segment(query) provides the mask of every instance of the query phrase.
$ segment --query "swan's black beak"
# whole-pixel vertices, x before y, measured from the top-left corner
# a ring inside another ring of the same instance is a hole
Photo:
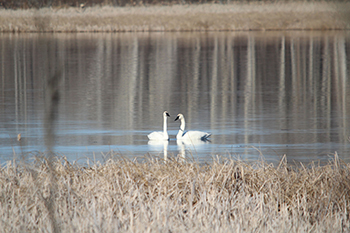
[[[179,116],[177,116],[174,121],[177,121],[179,118]]]
[[[166,116],[169,117],[170,117],[170,115],[167,111],[166,113]]]

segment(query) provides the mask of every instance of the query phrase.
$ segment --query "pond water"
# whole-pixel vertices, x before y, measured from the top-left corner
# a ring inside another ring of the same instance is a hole
[[[350,34],[345,32],[292,32],[149,33],[125,33],[115,34],[93,33],[71,34],[0,34],[0,161],[4,162],[16,156],[32,156],[51,149],[58,155],[64,155],[71,161],[85,162],[89,159],[103,162],[113,154],[133,158],[149,155],[173,157],[184,156],[200,161],[208,161],[214,156],[229,156],[252,162],[263,157],[268,161],[278,162],[284,154],[290,162],[326,161],[336,153],[346,162],[350,162],[349,128],[350,112],[350,89],[349,80]],[[187,130],[199,130],[212,133],[210,142],[183,143],[176,141],[175,136],[179,128],[179,122],[174,120],[178,113],[185,114]],[[156,130],[162,131],[162,113],[166,110],[172,115],[168,120],[168,132],[171,138],[169,142],[152,143],[148,141],[147,134]],[[21,134],[21,141],[17,140],[17,134]]]

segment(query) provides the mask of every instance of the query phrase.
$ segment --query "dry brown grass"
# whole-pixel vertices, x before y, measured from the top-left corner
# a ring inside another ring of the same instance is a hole
[[[51,195],[55,203],[55,218],[61,231],[66,232],[243,232],[345,232],[350,230],[349,218],[350,204],[350,165],[339,161],[337,157],[325,165],[288,166],[285,157],[278,166],[261,162],[251,164],[231,159],[216,160],[204,166],[194,162],[180,162],[174,159],[166,162],[155,158],[149,158],[139,162],[119,158],[85,167],[67,162],[65,158],[58,160],[54,165],[55,180],[53,185],[57,188],[50,190],[50,173],[45,159],[37,159],[34,164],[24,163],[14,164],[10,161],[0,169],[0,232],[49,232],[51,224],[45,202]]]
[[[132,7],[114,7],[110,6],[98,7],[89,7],[82,9],[77,7],[63,8],[48,8],[21,10],[0,10],[0,31],[5,32],[119,32],[154,31],[213,31],[226,30],[230,31],[245,30],[317,30],[350,29],[350,3],[312,2],[296,2],[262,3],[258,2],[248,3],[234,3],[230,4],[212,4],[163,6],[157,5],[149,7],[144,6]]]

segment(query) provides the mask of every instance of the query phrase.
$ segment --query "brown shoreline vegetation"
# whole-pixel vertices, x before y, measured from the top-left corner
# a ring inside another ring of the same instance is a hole
[[[0,9],[0,32],[140,32],[163,31],[229,31],[264,30],[342,30],[350,28],[350,3],[344,2],[325,2],[232,2],[228,4],[194,4],[156,5],[126,6],[122,7],[109,5],[103,5],[87,7],[50,7],[35,9]]]
[[[336,156],[324,165],[314,164],[294,166],[288,165],[285,156],[278,165],[269,164],[263,161],[252,164],[233,159],[215,159],[207,164],[199,164],[195,162],[170,159],[166,161],[153,157],[148,157],[138,162],[119,157],[109,160],[102,164],[98,163],[86,166],[68,162],[64,157],[51,163],[40,157],[33,163],[9,161],[6,165],[1,167],[0,180],[0,232],[131,232],[346,232],[350,230],[349,214],[350,208],[350,165],[341,161]]]

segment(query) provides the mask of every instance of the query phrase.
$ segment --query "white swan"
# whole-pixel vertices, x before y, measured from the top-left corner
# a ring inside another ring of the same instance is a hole
[[[190,140],[194,141],[197,140],[201,140],[205,141],[210,139],[208,138],[212,135],[209,133],[208,133],[200,131],[185,131],[185,119],[183,115],[183,114],[179,113],[175,119],[175,121],[179,119],[180,119],[180,123],[181,122],[179,131],[176,137],[178,141],[179,140]]]
[[[169,136],[167,132],[167,117],[170,117],[169,113],[166,111],[164,111],[163,116],[163,132],[161,131],[155,131],[149,134],[148,135],[149,140],[169,140]]]

